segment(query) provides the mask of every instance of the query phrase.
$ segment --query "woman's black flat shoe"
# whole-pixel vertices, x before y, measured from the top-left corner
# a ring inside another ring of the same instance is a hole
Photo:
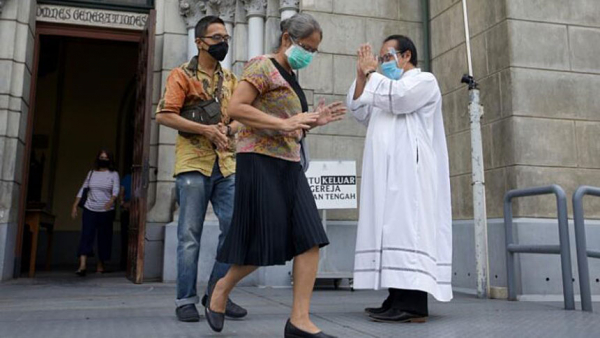
[[[214,285],[209,291],[207,302],[205,309],[205,317],[211,329],[216,332],[220,332],[223,330],[225,318],[225,313],[220,313],[210,310],[212,295],[214,289]]]
[[[208,323],[211,329],[216,332],[220,332],[222,331],[224,326],[225,314],[223,313],[219,313],[211,311],[208,306],[206,307],[205,308],[205,316]]]
[[[85,270],[77,270],[75,273],[76,275],[81,277],[85,277],[87,273],[88,272],[84,269]]]
[[[337,338],[337,337],[330,335],[326,334],[322,331],[314,334],[301,330],[293,325],[289,319],[288,320],[285,327],[284,336],[286,338]]]

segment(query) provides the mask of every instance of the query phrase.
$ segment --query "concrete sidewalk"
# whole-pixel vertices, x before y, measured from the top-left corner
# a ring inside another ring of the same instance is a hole
[[[247,287],[235,289],[232,298],[251,312],[246,319],[239,321],[227,321],[223,332],[219,334],[211,332],[203,317],[199,323],[179,323],[174,316],[174,285],[158,283],[134,285],[118,275],[89,276],[85,278],[78,278],[69,274],[54,274],[34,279],[21,279],[0,285],[0,338],[42,338],[182,337],[282,337],[284,324],[289,314],[292,297],[290,289],[266,289]],[[340,337],[584,337],[600,337],[600,315],[574,311],[563,311],[560,303],[511,302],[495,300],[478,300],[472,296],[455,294],[455,299],[449,303],[430,302],[430,321],[424,324],[382,324],[369,321],[362,311],[365,306],[377,305],[386,296],[386,292],[317,289],[314,295],[312,309],[312,320],[325,331]],[[597,311],[600,311],[600,304],[595,304]]]

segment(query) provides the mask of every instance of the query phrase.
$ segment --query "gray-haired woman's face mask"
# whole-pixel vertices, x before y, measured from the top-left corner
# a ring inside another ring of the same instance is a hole
[[[307,67],[311,63],[313,59],[317,52],[310,52],[302,46],[297,43],[292,39],[292,45],[287,49],[285,53],[288,59],[288,61],[292,69],[301,69]]]

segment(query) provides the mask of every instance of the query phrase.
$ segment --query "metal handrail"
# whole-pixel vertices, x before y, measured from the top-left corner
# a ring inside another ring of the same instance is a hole
[[[564,305],[566,310],[575,310],[570,251],[568,224],[567,199],[564,191],[559,185],[550,185],[550,186],[513,190],[507,192],[504,198],[504,218],[506,237],[508,300],[516,300],[515,269],[515,253],[531,253],[554,254],[560,254],[561,260],[564,300]],[[512,201],[514,198],[531,196],[548,195],[546,194],[555,194],[557,203],[557,214],[559,229],[559,245],[527,245],[514,243]]]
[[[579,276],[581,302],[582,304],[582,310],[591,312],[593,311],[589,273],[588,257],[600,258],[600,251],[592,251],[587,249],[583,203],[583,197],[587,195],[600,197],[600,188],[587,186],[580,186],[573,195],[573,207],[575,230],[575,238]]]

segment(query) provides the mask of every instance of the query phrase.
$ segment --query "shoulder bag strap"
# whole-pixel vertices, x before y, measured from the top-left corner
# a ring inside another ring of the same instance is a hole
[[[222,94],[223,77],[222,72],[223,72],[221,69],[221,74],[219,74],[219,79],[218,81],[216,90],[214,94],[214,98],[215,98],[217,102],[220,102],[222,98],[221,96]],[[200,81],[200,79],[198,75],[198,70],[199,64],[197,64],[195,69],[195,73],[194,75],[197,80]]]
[[[302,112],[308,112],[308,105],[305,94],[296,79],[295,75],[289,73],[273,58],[269,58],[273,64],[277,69],[284,79],[287,82],[298,97],[300,101],[302,108]]]
[[[277,69],[284,79],[287,82],[298,97],[300,101],[302,109],[302,113],[308,112],[308,105],[305,94],[296,79],[294,75],[287,72],[274,58],[269,58],[273,64]],[[303,140],[306,136],[306,130],[302,130],[303,136]]]
[[[223,79],[223,74],[219,74],[219,77],[215,94],[214,96],[217,102],[220,102],[222,99],[222,89],[224,78]]]

